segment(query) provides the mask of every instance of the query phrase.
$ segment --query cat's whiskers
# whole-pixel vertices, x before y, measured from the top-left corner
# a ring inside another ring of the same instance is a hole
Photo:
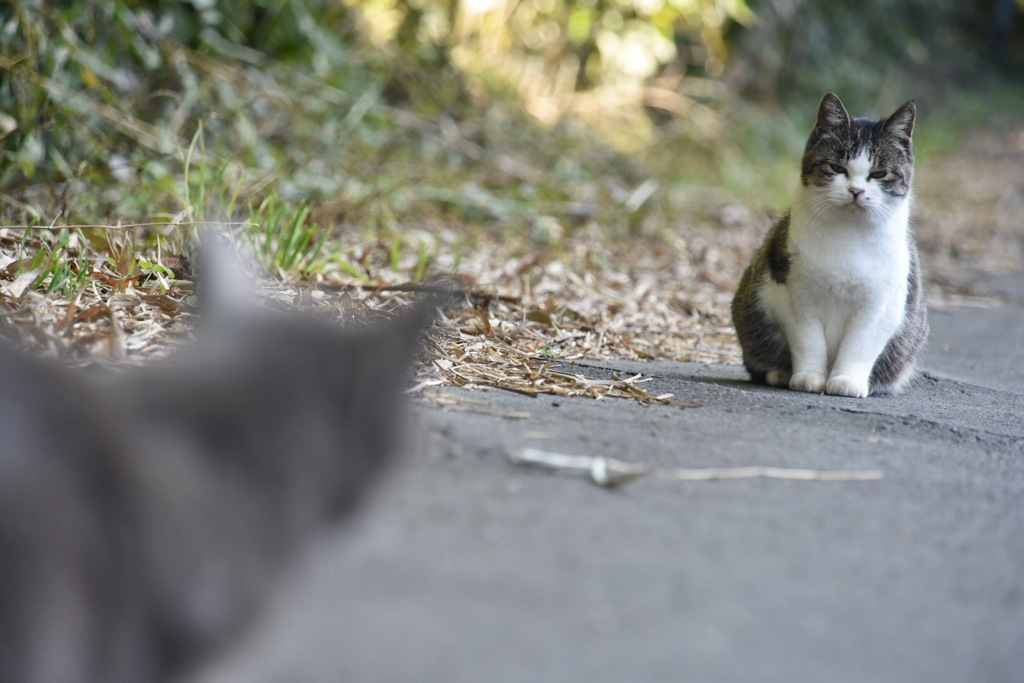
[[[897,201],[888,201],[884,198],[870,198],[856,202],[852,202],[847,199],[847,190],[834,187],[822,189],[806,190],[802,195],[800,202],[807,220],[816,223],[823,222],[834,212],[844,212],[848,215],[854,215],[850,212],[861,211],[868,222],[875,224],[880,224],[884,223],[894,216],[901,203]]]
[[[882,201],[870,205],[870,212],[873,219],[879,223],[885,223],[895,214],[900,204],[899,202],[888,202]]]
[[[806,197],[805,206],[810,209],[808,217],[810,221],[816,222],[825,216],[837,207],[836,203],[826,194],[818,194],[816,193]]]

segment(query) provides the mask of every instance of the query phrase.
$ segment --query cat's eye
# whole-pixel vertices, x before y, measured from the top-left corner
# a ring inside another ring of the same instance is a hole
[[[845,167],[841,165],[835,164],[829,164],[829,168],[833,173],[841,175],[847,175],[847,171]]]
[[[885,178],[888,174],[888,172],[884,170],[878,170],[870,173],[868,178],[875,179],[880,179]]]

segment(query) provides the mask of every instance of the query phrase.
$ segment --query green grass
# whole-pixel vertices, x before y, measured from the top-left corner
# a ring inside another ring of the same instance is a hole
[[[64,228],[57,230],[36,230],[32,231],[38,245],[33,256],[20,261],[18,270],[21,275],[35,274],[31,287],[51,296],[67,298],[72,296],[84,285],[88,278],[88,273],[69,247],[73,241],[77,242],[78,235],[76,231]],[[23,239],[21,256],[29,252]],[[26,230],[26,236],[31,232]]]
[[[321,269],[325,261],[322,255],[325,239],[315,223],[310,220],[310,208],[306,205],[293,205],[282,201],[275,196],[271,196],[258,206],[250,209],[248,225],[245,232],[245,236],[262,266],[270,273],[309,275]]]
[[[914,135],[916,153],[924,159],[931,155],[944,156],[955,152],[964,141],[964,134],[973,128],[1004,126],[1007,122],[1019,121],[1020,105],[1024,100],[1024,85],[1000,80],[982,82],[977,88],[961,90],[955,98],[947,98],[936,111],[922,111]]]

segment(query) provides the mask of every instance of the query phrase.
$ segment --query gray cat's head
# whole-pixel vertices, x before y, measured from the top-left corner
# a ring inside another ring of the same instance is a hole
[[[814,128],[809,137],[802,161],[801,182],[813,199],[816,208],[838,208],[884,218],[889,215],[910,196],[914,169],[912,138],[916,109],[913,101],[907,102],[888,118],[877,121],[851,117],[835,93],[827,92],[821,100]]]

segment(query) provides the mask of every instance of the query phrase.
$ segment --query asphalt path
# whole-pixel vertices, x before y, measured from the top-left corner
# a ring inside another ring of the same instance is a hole
[[[633,401],[527,397],[507,392],[451,390],[460,410],[418,408],[421,430],[414,450],[360,520],[330,534],[304,559],[266,619],[228,660],[201,680],[212,682],[620,682],[1014,682],[1024,678],[1024,278],[1005,278],[993,284],[1010,296],[1004,307],[933,310],[930,346],[917,381],[898,398],[845,399],[752,386],[739,367],[668,363],[589,363],[571,370],[595,378],[638,371],[655,378],[645,387],[703,407],[642,406]],[[583,479],[512,466],[506,454],[526,447],[567,454],[608,456],[665,469],[757,466],[881,472],[882,478],[869,481],[800,481],[763,478],[681,482],[648,476],[610,490]]]

